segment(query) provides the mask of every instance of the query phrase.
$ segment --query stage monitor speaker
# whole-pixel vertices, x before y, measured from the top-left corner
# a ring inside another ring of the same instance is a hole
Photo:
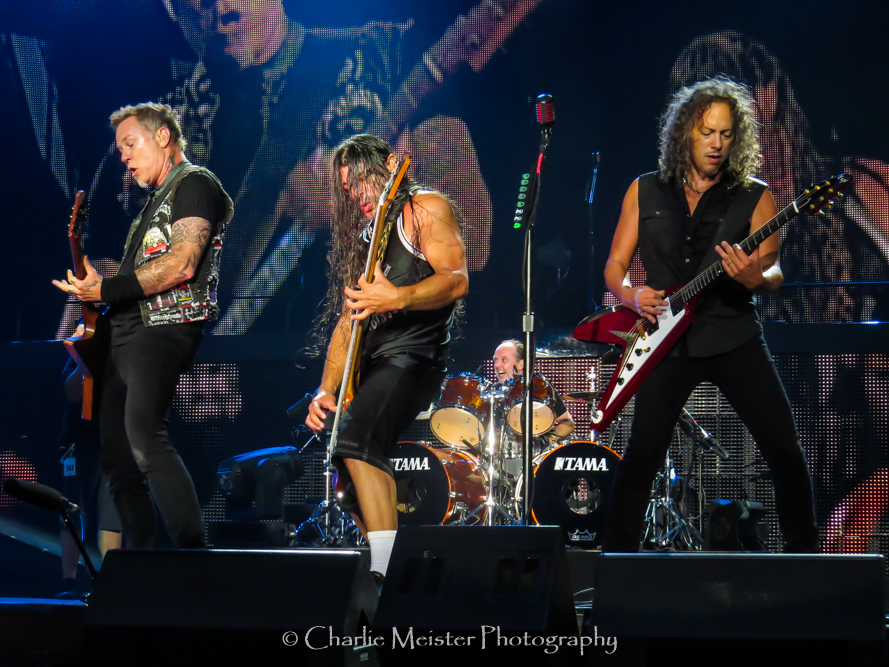
[[[425,648],[432,637],[442,641],[448,633],[470,645],[437,644],[452,661],[485,655],[491,660],[504,657],[502,650],[519,644],[496,643],[525,632],[530,636],[558,636],[578,638],[578,626],[574,610],[563,536],[559,527],[403,526],[398,532],[374,624],[376,632],[397,633],[402,643],[393,642],[391,651],[384,654],[384,664],[425,664],[432,656],[431,651],[410,651],[411,646]],[[478,654],[485,629],[486,651]],[[541,659],[548,658],[539,647],[534,653]]]
[[[649,650],[681,645],[689,650],[706,646],[720,654],[739,657],[748,649],[769,653],[784,651],[799,658],[804,650],[823,659],[829,654],[840,664],[867,664],[885,659],[885,622],[883,596],[884,560],[882,556],[710,553],[666,553],[662,554],[603,554],[598,561],[593,610],[585,625],[585,633],[618,637],[618,652],[630,660],[628,652],[620,650],[620,639],[648,639]],[[647,664],[637,654],[632,663]],[[658,662],[653,654],[650,664]]]
[[[287,664],[375,664],[375,652],[353,646],[367,643],[352,640],[367,632],[379,598],[363,554],[353,550],[293,550],[271,551],[221,550],[117,550],[107,553],[84,618],[84,654],[88,665],[270,664],[270,660],[284,659]],[[307,645],[307,634],[311,630],[310,642],[318,651]],[[330,642],[329,636],[347,640]]]

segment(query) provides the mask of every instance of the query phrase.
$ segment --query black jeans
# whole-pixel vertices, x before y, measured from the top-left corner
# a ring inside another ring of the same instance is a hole
[[[164,325],[146,328],[122,345],[112,346],[106,364],[100,414],[102,445],[101,467],[120,515],[124,536],[130,548],[156,548],[158,541],[158,527],[152,496],[171,537],[180,548],[206,548],[203,519],[192,479],[171,442],[168,433],[168,415],[180,374],[190,369],[201,338],[200,330],[165,332],[168,328],[183,325]]]
[[[604,551],[634,552],[639,550],[642,527],[654,477],[663,463],[678,416],[687,399],[696,386],[707,380],[718,387],[749,430],[773,475],[778,516],[788,551],[810,552],[817,551],[818,539],[812,483],[787,396],[764,341],[759,336],[730,353],[707,358],[690,358],[684,355],[666,357],[644,383],[636,395],[634,418],[625,454],[617,469],[606,522]]]

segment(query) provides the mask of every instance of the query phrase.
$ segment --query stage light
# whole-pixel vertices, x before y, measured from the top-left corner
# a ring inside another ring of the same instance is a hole
[[[284,511],[284,491],[286,486],[300,477],[304,471],[304,462],[295,447],[287,446],[253,451],[224,460],[219,464],[217,472],[218,483],[225,497],[225,515],[227,519],[238,520],[282,519]]]

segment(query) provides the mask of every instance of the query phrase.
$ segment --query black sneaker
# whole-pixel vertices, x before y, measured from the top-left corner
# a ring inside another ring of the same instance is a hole
[[[64,578],[61,591],[55,597],[55,599],[62,600],[81,600],[85,594],[77,586],[75,579]]]

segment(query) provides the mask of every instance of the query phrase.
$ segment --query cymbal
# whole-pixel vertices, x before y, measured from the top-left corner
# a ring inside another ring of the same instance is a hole
[[[588,392],[570,392],[562,395],[566,398],[575,401],[581,401],[589,403],[597,403],[602,393],[601,391],[593,392],[586,391]]]

